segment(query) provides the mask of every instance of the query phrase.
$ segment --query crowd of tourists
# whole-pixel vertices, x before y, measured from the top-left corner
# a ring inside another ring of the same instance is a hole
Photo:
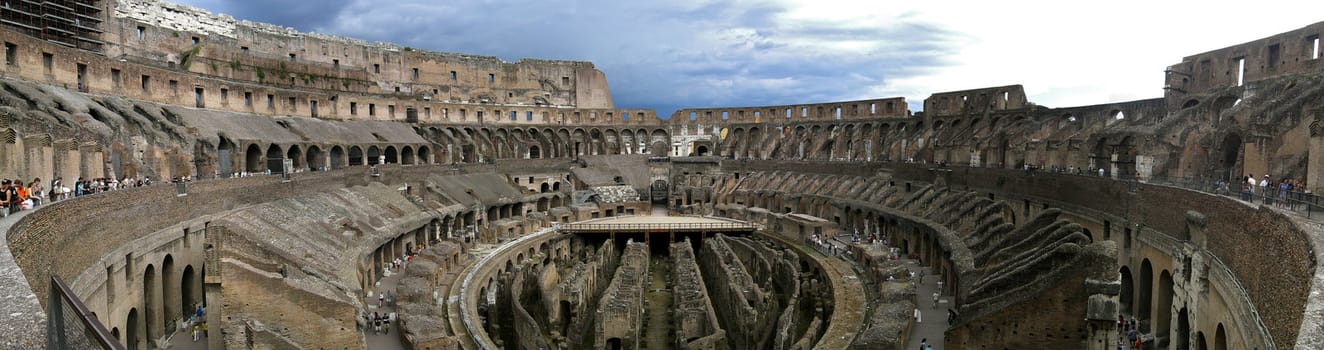
[[[1294,179],[1287,177],[1281,178],[1275,181],[1267,174],[1258,179],[1251,173],[1242,178],[1240,196],[1242,200],[1254,202],[1258,200],[1267,205],[1272,205],[1292,209],[1300,206],[1301,201],[1311,193],[1307,188],[1304,180],[1299,178]],[[1215,194],[1230,195],[1233,184],[1227,183],[1220,180],[1215,186]]]
[[[151,179],[146,177],[133,178],[127,177],[118,180],[108,177],[90,179],[80,178],[72,184],[65,183],[62,177],[57,177],[48,183],[36,178],[29,182],[17,179],[5,179],[0,182],[0,210],[0,216],[4,216],[24,210],[30,210],[39,206],[44,202],[54,202],[60,200],[102,192],[128,188],[148,186],[153,183]]]

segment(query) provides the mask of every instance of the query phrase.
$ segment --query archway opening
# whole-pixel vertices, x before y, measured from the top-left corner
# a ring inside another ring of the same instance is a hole
[[[393,146],[387,146],[384,151],[385,164],[398,164],[399,162],[398,154],[396,148]]]
[[[1214,350],[1227,350],[1228,348],[1226,331],[1223,324],[1219,323],[1217,327],[1216,332],[1214,343]]]
[[[432,160],[431,161],[431,156],[429,148],[425,146],[419,146],[417,152],[417,164],[430,164]]]
[[[1139,280],[1138,296],[1137,301],[1137,313],[1136,317],[1141,320],[1141,330],[1148,330],[1145,326],[1151,318],[1152,295],[1154,291],[1153,284],[1152,265],[1148,259],[1144,259],[1142,262]]]
[[[709,154],[709,150],[707,146],[703,145],[700,145],[695,148],[695,152],[694,155],[697,156],[706,156]]]
[[[283,173],[284,166],[283,162],[284,158],[284,154],[278,145],[272,144],[274,145],[270,145],[266,153],[267,159],[266,170],[268,170],[270,174],[278,174]]]
[[[404,146],[401,150],[400,159],[400,164],[408,165],[412,165],[416,163],[415,153],[412,147],[408,146]]]
[[[331,148],[330,155],[330,162],[329,167],[333,170],[339,169],[345,166],[345,153],[344,149],[340,146],[336,145]]]
[[[538,146],[530,146],[529,149],[529,159],[539,159],[541,158],[541,154],[540,149]]]
[[[252,173],[262,172],[265,169],[265,165],[261,163],[262,152],[260,147],[256,144],[252,144],[245,150],[245,171]]]
[[[304,163],[308,170],[316,171],[322,169],[326,166],[323,161],[324,159],[322,152],[318,146],[310,146],[307,151]]]
[[[1223,140],[1221,145],[1222,155],[1220,160],[1221,172],[1220,177],[1226,181],[1230,181],[1233,177],[1242,175],[1239,170],[1241,150],[1243,146],[1242,138],[1237,133],[1229,133]]]
[[[126,318],[125,329],[125,344],[127,349],[134,350],[145,349],[144,344],[142,344],[142,339],[144,339],[146,335],[141,334],[143,328],[140,322],[137,308],[131,308]]]
[[[1134,283],[1132,274],[1128,267],[1124,266],[1120,268],[1121,280],[1121,288],[1119,300],[1120,312],[1128,315],[1133,314],[1134,310],[1132,310],[1134,294]]]
[[[362,149],[358,146],[350,146],[348,154],[348,165],[352,167],[353,166],[361,166],[365,164],[364,155]]]
[[[1172,313],[1173,285],[1173,280],[1170,272],[1164,269],[1160,274],[1155,313],[1155,320],[1153,330],[1158,339],[1166,340],[1170,339],[1171,332],[1170,331]]]

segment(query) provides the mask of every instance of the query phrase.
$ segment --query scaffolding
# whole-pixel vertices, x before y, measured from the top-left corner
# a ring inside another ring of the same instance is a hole
[[[45,1],[23,0],[0,0],[0,22],[22,33],[43,39],[58,45],[94,52],[101,52],[105,43],[101,40],[103,18],[99,0],[61,0]]]

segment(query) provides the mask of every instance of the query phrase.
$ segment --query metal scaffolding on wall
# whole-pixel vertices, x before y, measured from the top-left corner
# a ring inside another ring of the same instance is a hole
[[[58,0],[46,1],[24,0],[4,0],[0,7],[0,23],[15,29],[22,33],[37,37],[59,45],[94,52],[101,52],[105,43],[101,40],[103,18],[102,9],[98,4],[99,0]]]

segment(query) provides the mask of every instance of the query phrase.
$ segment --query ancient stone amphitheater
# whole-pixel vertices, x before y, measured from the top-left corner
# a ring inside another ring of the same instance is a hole
[[[1166,68],[1163,98],[1055,109],[1031,103],[1019,85],[933,93],[916,113],[904,98],[681,110],[664,119],[649,110],[615,108],[604,74],[588,62],[525,59],[508,63],[493,57],[427,51],[291,30],[153,0],[7,1],[0,11],[0,39],[5,45],[0,94],[0,177],[75,187],[75,179],[151,179],[155,184],[76,196],[0,218],[0,348],[415,349],[913,349],[923,337],[945,349],[1116,349],[1134,333],[1146,349],[1324,349],[1324,286],[1315,243],[1324,244],[1317,193],[1324,182],[1324,153],[1324,89],[1319,40],[1324,23],[1184,58]],[[1293,191],[1242,190],[1246,174],[1300,180]],[[393,316],[389,334],[378,334],[366,314]],[[192,327],[206,322],[208,329],[198,342],[190,341]]]

